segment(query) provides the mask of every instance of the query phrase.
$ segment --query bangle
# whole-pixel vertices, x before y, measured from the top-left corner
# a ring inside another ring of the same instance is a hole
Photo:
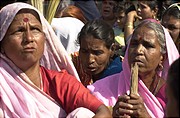
[[[132,28],[133,30],[133,25],[126,25],[127,28]]]
[[[133,27],[133,23],[131,22],[127,22],[125,25],[127,26],[132,25]]]

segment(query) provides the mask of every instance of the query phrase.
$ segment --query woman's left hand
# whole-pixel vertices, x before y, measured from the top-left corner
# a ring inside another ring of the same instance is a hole
[[[147,111],[145,106],[144,103],[143,99],[141,98],[142,97],[136,94],[130,94],[130,98],[128,101],[127,99],[127,103],[131,104],[133,106],[131,107],[132,113],[131,111],[129,115],[132,117],[142,117],[147,116],[145,117],[149,117],[151,116],[147,113],[149,112]]]

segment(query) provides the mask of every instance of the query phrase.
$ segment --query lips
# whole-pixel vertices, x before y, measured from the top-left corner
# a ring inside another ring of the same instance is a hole
[[[97,69],[94,67],[87,67],[86,69],[88,70],[86,71],[93,72]]]
[[[136,64],[140,65],[144,64],[143,60],[139,57],[135,57],[133,61],[132,59],[132,63],[138,63]]]
[[[33,52],[37,49],[34,47],[27,46],[23,48],[23,51],[26,52]]]

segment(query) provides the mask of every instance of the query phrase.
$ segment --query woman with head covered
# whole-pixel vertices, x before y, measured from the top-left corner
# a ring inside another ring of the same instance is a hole
[[[0,58],[0,74],[1,81],[0,86],[1,91],[0,92],[0,117],[46,117],[66,117],[70,113],[69,117],[73,117],[73,114],[77,115],[82,109],[84,114],[79,114],[85,117],[111,116],[107,108],[93,96],[89,92],[77,79],[79,79],[72,63],[69,58],[70,58],[60,42],[53,31],[51,27],[45,19],[39,12],[39,11],[30,5],[23,3],[14,3],[8,5],[1,9],[0,14],[0,33],[1,31],[0,40],[1,49]]]
[[[161,26],[158,22],[152,19],[148,19],[141,22],[137,27],[133,33],[126,52],[124,60],[122,64],[123,69],[120,73],[110,76],[98,81],[93,84],[88,86],[88,87],[96,97],[102,101],[108,106],[113,108],[113,116],[123,116],[140,117],[144,117],[144,116],[157,118],[164,117],[166,101],[165,94],[165,81],[170,64],[180,56],[167,30]],[[131,74],[130,69],[136,62],[138,66],[138,94],[129,94],[130,90],[130,82]]]

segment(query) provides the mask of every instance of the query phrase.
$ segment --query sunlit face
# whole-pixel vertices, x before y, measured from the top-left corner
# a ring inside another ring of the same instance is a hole
[[[154,14],[155,15],[153,11],[154,10],[150,10],[152,9],[146,4],[142,2],[141,2],[137,5],[139,6],[137,12],[138,15],[142,17],[142,20],[149,18],[153,18]]]
[[[142,26],[135,30],[135,31],[130,42],[128,53],[128,57],[129,65],[134,64],[136,61],[139,67],[139,75],[142,76],[146,75],[148,73],[155,72],[155,70],[160,62],[163,58],[163,57],[160,51],[160,45],[157,38],[155,31],[151,29],[144,26]]]
[[[179,104],[178,104],[176,99],[174,95],[173,94],[172,90],[169,85],[167,85],[166,92],[166,94],[168,101],[166,105],[166,116],[169,117],[179,117],[179,109],[178,108]]]
[[[21,13],[21,12],[16,15],[7,32],[3,40],[2,41],[2,50],[3,50],[5,55],[17,65],[21,70],[25,71],[30,67],[38,63],[39,63],[39,59],[40,59],[43,53],[44,48],[45,36],[42,30],[42,26],[39,20],[34,16],[38,16],[31,13]]]
[[[180,19],[178,19],[172,16],[166,15],[165,15],[162,20],[162,25],[166,28],[167,28],[171,36],[175,43],[179,42],[177,41],[180,40],[180,34],[179,36],[180,32]]]
[[[117,21],[119,28],[124,28],[125,22],[125,12],[121,12],[117,14]]]
[[[107,66],[109,62],[111,56],[111,52],[112,52],[110,48],[109,50],[106,46],[104,41],[99,39],[97,39],[92,36],[87,36],[81,41],[80,48],[80,56],[83,67],[87,73],[91,74],[92,75],[96,75],[101,73]]]
[[[103,0],[102,5],[102,12],[101,10],[103,18],[106,19],[114,19],[115,17],[115,15],[113,11],[114,8],[117,3],[113,0]]]

